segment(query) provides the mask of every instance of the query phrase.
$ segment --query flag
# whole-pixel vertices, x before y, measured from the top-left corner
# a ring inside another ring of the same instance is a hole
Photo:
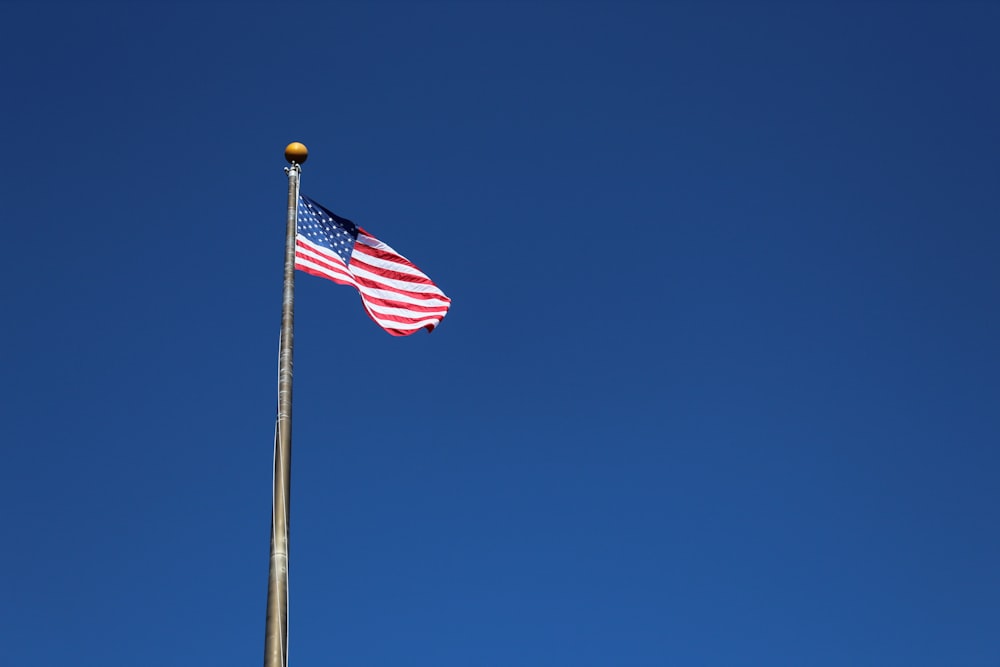
[[[336,215],[311,199],[300,194],[297,211],[295,269],[356,288],[368,315],[390,335],[407,336],[421,329],[433,330],[446,314],[451,300],[410,261],[351,221]]]

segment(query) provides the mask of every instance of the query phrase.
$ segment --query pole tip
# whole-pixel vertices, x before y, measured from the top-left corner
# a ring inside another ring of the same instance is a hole
[[[306,146],[299,142],[292,142],[286,146],[284,153],[285,158],[287,162],[302,165],[308,158],[308,150]]]

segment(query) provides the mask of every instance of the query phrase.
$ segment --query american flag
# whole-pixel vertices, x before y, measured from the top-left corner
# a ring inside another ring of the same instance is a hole
[[[352,222],[331,212],[313,200],[300,195],[298,207],[295,264],[296,269],[346,285],[355,287],[369,316],[388,333],[395,336],[407,336],[421,329],[433,330],[446,314],[451,300],[424,274],[411,262]]]

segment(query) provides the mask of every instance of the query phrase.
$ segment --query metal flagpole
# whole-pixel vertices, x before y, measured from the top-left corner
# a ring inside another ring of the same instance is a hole
[[[264,667],[287,667],[288,567],[292,396],[294,273],[297,206],[302,163],[306,161],[309,153],[303,144],[295,142],[285,148],[285,158],[291,165],[285,170],[288,176],[288,193],[282,310],[278,378],[278,405],[275,438],[271,542],[266,617]]]

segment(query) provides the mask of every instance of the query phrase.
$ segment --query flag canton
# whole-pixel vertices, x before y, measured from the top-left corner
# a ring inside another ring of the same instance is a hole
[[[359,232],[358,226],[351,221],[334,214],[315,202],[300,194],[297,215],[297,233],[313,243],[335,252],[346,265],[349,261]]]

